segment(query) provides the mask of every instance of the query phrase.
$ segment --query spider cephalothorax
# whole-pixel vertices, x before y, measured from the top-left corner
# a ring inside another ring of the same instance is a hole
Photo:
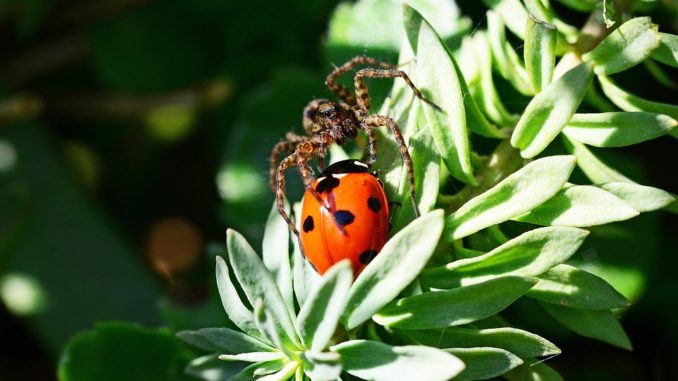
[[[435,104],[424,98],[405,73],[394,66],[365,56],[357,56],[329,74],[326,81],[327,87],[341,99],[337,102],[321,99],[312,100],[303,111],[303,126],[307,136],[302,136],[289,132],[285,140],[275,145],[271,154],[270,184],[276,195],[278,210],[293,232],[300,236],[284,207],[285,170],[292,166],[299,166],[306,190],[328,210],[333,207],[323,203],[317,191],[312,188],[313,179],[309,165],[309,161],[317,157],[319,167],[324,167],[324,160],[328,148],[332,143],[343,144],[348,140],[356,138],[359,131],[364,131],[368,138],[368,164],[373,164],[376,159],[376,135],[373,129],[384,126],[388,127],[393,134],[408,172],[410,194],[417,217],[419,212],[415,197],[413,166],[408,150],[400,130],[395,121],[389,117],[370,113],[370,100],[364,78],[403,78],[418,98],[439,110]],[[344,86],[335,81],[340,76],[358,65],[369,65],[375,67],[358,70],[354,78],[355,93],[351,92]],[[285,152],[290,154],[279,162],[280,154]]]

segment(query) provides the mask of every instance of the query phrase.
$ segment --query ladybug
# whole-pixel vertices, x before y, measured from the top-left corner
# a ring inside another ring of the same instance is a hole
[[[321,276],[334,264],[346,258],[350,259],[355,276],[377,255],[386,242],[389,230],[389,206],[380,180],[371,172],[368,164],[355,160],[344,160],[333,164],[326,168],[305,193],[302,201],[300,241],[306,257]],[[323,202],[324,206],[320,204],[317,197]]]

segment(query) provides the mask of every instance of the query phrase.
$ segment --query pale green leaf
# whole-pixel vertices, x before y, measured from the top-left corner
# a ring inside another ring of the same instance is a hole
[[[275,202],[267,219],[262,245],[262,259],[265,266],[274,276],[277,285],[290,313],[294,313],[294,307],[292,277],[292,273],[290,263],[289,246],[290,232],[288,224],[282,219]],[[289,212],[289,204],[285,201],[285,208]]]
[[[248,299],[252,306],[258,300],[263,300],[267,310],[271,311],[272,320],[283,343],[293,344],[298,347],[299,341],[287,305],[281,295],[273,276],[264,265],[262,261],[247,242],[243,236],[231,229],[227,229],[227,243],[229,258],[233,271]]]
[[[563,4],[572,9],[583,12],[588,12],[593,10],[600,1],[601,0],[557,0],[558,2]]]
[[[382,249],[377,257],[362,271],[349,291],[348,302],[342,320],[347,329],[352,329],[371,318],[374,313],[391,301],[415,279],[428,261],[439,241],[443,225],[443,214],[441,210],[435,210],[415,220],[390,239]]]
[[[382,381],[447,381],[461,372],[464,368],[464,364],[456,357],[442,350],[421,346],[399,346],[393,347],[376,341],[358,340],[353,340],[336,345],[330,349],[340,354],[344,370],[350,374],[365,380]]]
[[[563,75],[545,88],[530,101],[517,125],[511,138],[511,145],[521,150],[521,155],[526,158],[531,158],[541,153],[560,132],[575,112],[583,99],[592,77],[591,64],[580,64]]]
[[[458,327],[448,327],[441,330],[403,330],[398,333],[419,344],[440,348],[453,348],[492,347],[504,349],[522,358],[550,356],[560,354],[561,350],[549,341],[533,333],[511,327],[480,329],[473,329]]]
[[[462,380],[483,380],[499,376],[522,364],[522,360],[514,354],[503,349],[488,347],[477,347],[475,348],[446,348],[445,351],[454,355],[463,361],[466,367],[455,379]]]
[[[663,33],[659,33],[660,37],[661,43],[657,49],[653,51],[651,57],[656,60],[662,63],[673,67],[678,69],[678,36],[673,34]]]
[[[379,311],[372,319],[379,324],[392,328],[411,329],[427,329],[440,328],[465,324],[478,320],[486,318],[499,312],[511,304],[530,289],[538,281],[534,279],[509,276],[492,279],[485,282],[449,290],[430,292],[397,300]]]
[[[333,335],[338,321],[344,309],[347,294],[353,279],[350,261],[344,260],[334,265],[322,278],[310,293],[308,298],[298,314],[297,325],[305,348],[318,352],[323,350]]]
[[[488,38],[493,55],[493,59],[502,77],[511,83],[516,90],[525,95],[532,95],[535,94],[529,82],[527,73],[519,57],[507,40],[505,34],[505,27],[501,18],[493,11],[487,11],[488,33]]]
[[[577,157],[577,164],[589,179],[594,183],[617,182],[628,182],[632,183],[633,181],[624,176],[614,169],[608,166],[590,151],[586,146],[579,142],[564,135],[561,135],[564,143],[568,151]]]
[[[536,359],[526,359],[524,364],[505,374],[504,377],[510,381],[564,381],[564,379],[553,369]]]
[[[607,113],[574,114],[563,131],[568,136],[582,143],[598,147],[616,147],[632,145],[664,135],[670,132],[678,126],[678,121],[666,115],[646,112],[605,112]]]
[[[598,310],[614,308],[626,307],[630,304],[622,295],[603,279],[583,270],[562,263],[538,277],[539,281],[526,295],[544,302],[573,308]]]
[[[230,278],[228,267],[223,258],[216,256],[216,278],[218,290],[223,307],[229,318],[235,325],[247,334],[257,337],[262,338],[262,334],[259,331],[255,323],[252,313],[243,303],[237,291]]]
[[[268,351],[266,352],[255,352],[232,354],[234,355],[223,354],[218,357],[220,360],[227,361],[234,361],[253,362],[255,363],[272,361],[282,359],[283,357],[282,353],[277,351],[275,352]]]
[[[600,188],[593,186],[574,185],[565,188],[558,192],[555,196],[531,211],[515,218],[515,220],[540,225],[544,225],[585,227],[606,224],[612,222],[626,220],[637,216],[639,212],[614,195]]]
[[[458,76],[455,62],[446,46],[430,25],[416,10],[405,5],[404,12],[406,33],[411,45],[417,56],[416,64],[418,85],[421,91],[443,111],[438,110],[427,104],[423,105],[426,117],[435,145],[445,164],[453,176],[466,183],[475,184],[470,159],[470,147],[467,128],[466,112],[464,106],[464,96],[460,82],[464,80]]]
[[[303,306],[308,298],[310,291],[320,279],[320,275],[313,269],[310,263],[304,257],[299,246],[299,240],[294,236],[292,240],[293,246],[293,282],[295,297],[299,306]],[[301,216],[301,203],[296,203],[294,206],[295,216]],[[300,221],[297,221],[297,228],[300,232]]]
[[[572,156],[552,156],[533,161],[509,176],[487,191],[473,198],[451,215],[446,218],[444,235],[447,240],[452,241],[465,237],[487,227],[500,223],[525,213],[529,211],[555,195],[563,187],[574,167],[576,158]]]
[[[525,39],[524,55],[525,65],[530,83],[537,94],[545,87],[550,84],[552,79],[555,65],[555,51],[557,36],[557,31],[556,27],[544,21],[539,20],[531,16],[528,18]]]
[[[645,212],[657,210],[665,207],[674,201],[674,199],[671,194],[660,189],[633,183],[621,182],[609,182],[598,186],[613,194],[635,209],[639,212]]]
[[[294,350],[298,348],[298,346],[290,346],[289,341],[283,341],[282,332],[276,325],[277,321],[266,307],[264,303],[263,299],[257,299],[254,304],[254,313],[255,321],[259,330],[271,341],[276,348],[288,358],[294,358]]]
[[[341,357],[336,352],[319,352],[307,351],[302,354],[302,359],[304,363],[304,372],[314,381],[336,381],[342,372]]]
[[[296,372],[299,364],[295,361],[290,361],[292,362],[287,363],[283,368],[276,373],[267,375],[263,377],[257,379],[257,381],[285,381],[294,376]]]
[[[528,16],[528,14],[523,5],[519,0],[483,0],[483,3],[488,7],[494,10],[499,15],[510,31],[521,39],[525,40],[525,32]]]
[[[177,333],[177,337],[187,343],[194,346],[207,351],[234,354],[249,352],[255,352],[274,351],[275,349],[269,345],[264,343],[253,337],[243,333],[226,328],[205,328],[193,331],[181,331]]]
[[[566,227],[550,227],[531,230],[505,243],[488,253],[477,257],[457,260],[446,265],[426,270],[422,273],[421,280],[427,286],[437,288],[450,288],[482,282],[497,277],[509,275],[530,277],[540,275],[555,266],[564,262],[572,256],[581,245],[588,234],[585,230]]]
[[[225,362],[218,359],[218,354],[212,354],[196,358],[190,361],[185,368],[185,373],[191,376],[207,381],[220,381],[229,380],[233,377],[242,372],[245,367],[245,364],[241,362]]]
[[[660,44],[660,37],[657,25],[651,22],[650,17],[637,17],[627,21],[603,39],[593,50],[582,55],[582,59],[586,62],[592,61],[596,64],[594,69],[597,74],[603,74],[607,75],[617,73],[625,70],[645,60]]]
[[[599,340],[624,349],[631,350],[631,344],[621,325],[613,313],[608,310],[589,310],[577,309],[546,303],[541,303],[542,307],[556,320],[565,327],[580,335]]]
[[[668,116],[678,121],[678,105],[658,102],[647,100],[624,90],[620,88],[606,76],[597,76],[604,94],[618,107],[625,111],[642,111],[668,115]],[[672,135],[676,136],[676,129],[674,129]]]

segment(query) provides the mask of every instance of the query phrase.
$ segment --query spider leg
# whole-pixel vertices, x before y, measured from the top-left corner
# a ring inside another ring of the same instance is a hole
[[[285,209],[285,205],[284,200],[286,184],[285,177],[285,172],[288,168],[297,164],[296,154],[291,154],[283,159],[277,168],[276,177],[276,195],[277,209],[282,217],[288,225],[290,229],[297,237],[301,248],[301,243],[299,233],[289,215]]]
[[[362,119],[361,125],[363,129],[375,128],[383,126],[387,126],[392,132],[398,145],[403,162],[407,168],[409,184],[409,191],[416,216],[419,218],[420,214],[416,200],[415,187],[415,182],[412,161],[408,149],[401,132],[396,122],[392,118],[379,115],[369,115]]]
[[[334,69],[328,76],[325,83],[327,87],[339,97],[343,101],[352,107],[357,104],[355,96],[344,86],[336,82],[337,78],[353,69],[356,65],[368,65],[381,67],[385,69],[391,69],[395,67],[388,63],[365,56],[356,56],[341,66]]]
[[[368,144],[369,156],[367,164],[371,166],[376,162],[377,146],[377,138],[373,128],[365,126],[366,125],[361,125],[361,127],[366,133],[368,137]]]
[[[276,174],[276,170],[278,166],[278,161],[280,157],[281,153],[293,153],[297,146],[300,142],[304,141],[304,138],[289,131],[286,136],[286,140],[280,142],[275,145],[272,150],[269,159],[271,163],[269,173],[269,184],[272,190],[275,192],[277,187]]]
[[[406,73],[400,70],[394,69],[382,69],[366,68],[358,71],[355,76],[354,79],[355,92],[357,100],[357,105],[364,114],[368,114],[370,110],[371,104],[368,93],[367,87],[364,80],[365,77],[370,78],[402,78],[414,92],[415,96],[435,109],[441,112],[444,111],[429,99],[425,98]]]

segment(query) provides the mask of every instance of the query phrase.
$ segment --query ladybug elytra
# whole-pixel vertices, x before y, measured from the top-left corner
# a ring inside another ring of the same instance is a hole
[[[356,160],[345,160],[329,165],[313,183],[311,189],[315,191],[325,206],[321,205],[310,189],[306,190],[302,201],[300,241],[306,257],[321,275],[335,263],[348,258],[356,275],[376,256],[386,242],[389,229],[389,206],[382,186],[376,175],[370,172],[368,165]]]

